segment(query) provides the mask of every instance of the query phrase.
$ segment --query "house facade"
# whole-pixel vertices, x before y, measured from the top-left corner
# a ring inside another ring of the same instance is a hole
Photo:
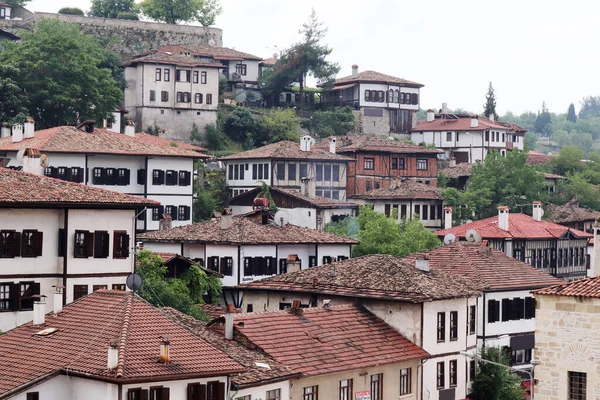
[[[251,150],[220,158],[226,166],[226,181],[234,196],[251,190],[264,183],[270,186],[298,191],[310,197],[318,196],[339,200],[346,200],[346,189],[348,173],[348,165],[353,159],[335,153],[335,144],[331,145],[330,151],[314,147],[314,140],[309,136],[303,136],[300,145],[291,141],[282,141]]]
[[[104,288],[125,290],[125,279],[133,270],[133,258],[131,250],[135,242],[135,215],[146,207],[158,206],[157,202],[142,198],[99,189],[24,172],[0,168],[0,214],[3,221],[0,232],[0,330],[6,331],[33,319],[34,296],[44,296],[48,305],[52,307],[71,302],[93,291]]]
[[[374,71],[366,71],[358,72],[358,65],[352,65],[352,75],[336,79],[333,88],[324,92],[320,100],[324,105],[335,106],[349,106],[355,109],[355,116],[358,125],[357,130],[362,134],[388,135],[393,134],[402,135],[407,138],[416,121],[416,113],[419,109],[420,95],[420,88],[425,85]]]
[[[592,233],[594,232],[594,223],[600,216],[600,212],[581,207],[578,200],[573,200],[563,205],[548,204],[548,220],[552,222],[585,232]]]
[[[491,151],[497,151],[504,155],[509,151],[516,150],[523,151],[525,130],[513,124],[495,121],[481,116],[475,116],[464,114],[453,114],[448,112],[444,103],[441,113],[436,115],[434,110],[428,110],[426,120],[419,121],[411,131],[411,140],[416,143],[423,143],[427,145],[433,145],[443,152],[442,158],[446,160],[455,159],[457,163],[473,163],[484,160]]]
[[[47,176],[150,199],[162,203],[159,207],[147,209],[137,217],[136,230],[158,230],[161,214],[170,214],[174,226],[189,224],[192,220],[194,164],[194,160],[207,157],[185,146],[179,147],[164,143],[150,143],[144,134],[136,134],[131,131],[134,126],[129,126],[125,135],[83,124],[80,129],[72,126],[57,127],[35,132],[31,123],[31,133],[27,135],[20,135],[18,127],[13,127],[13,135],[0,138],[0,158],[5,158],[7,167],[22,168],[21,153],[28,149],[44,153],[46,161],[44,172]]]
[[[4,2],[0,2],[0,19],[11,19],[11,15],[12,7],[10,4]]]

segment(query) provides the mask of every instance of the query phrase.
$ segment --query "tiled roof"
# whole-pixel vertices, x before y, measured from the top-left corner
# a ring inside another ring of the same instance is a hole
[[[0,205],[7,206],[21,204],[35,204],[39,203],[50,204],[67,204],[75,206],[84,205],[94,205],[109,206],[107,205],[142,207],[147,206],[152,207],[160,206],[159,202],[142,197],[134,196],[53,178],[4,168],[0,168]]]
[[[307,203],[316,208],[358,208],[359,204],[319,196],[311,197],[304,195],[299,192],[289,189],[270,187],[270,191],[272,195],[275,193],[279,193],[285,196],[288,196]],[[247,192],[241,194],[230,199],[229,204],[234,205],[242,198],[246,196],[255,196],[260,193],[262,189],[260,186]],[[277,207],[285,208],[281,204]],[[244,204],[236,204],[240,206]]]
[[[251,350],[234,341],[225,339],[224,333],[208,328],[205,322],[196,319],[171,308],[162,308],[161,311],[168,317],[177,323],[185,327],[195,334],[199,336],[216,348],[228,355],[234,360],[246,368],[246,371],[232,377],[232,382],[235,388],[241,388],[255,385],[265,382],[274,382],[297,377],[301,374],[300,373],[257,350]],[[270,367],[268,369],[255,364],[258,363],[266,364]]]
[[[533,292],[536,295],[553,295],[575,297],[600,298],[600,277],[591,277],[574,281],[569,283],[565,283],[537,290]]]
[[[57,316],[47,314],[45,325],[33,326],[31,322],[0,335],[0,396],[38,378],[57,372],[67,372],[71,375],[125,382],[129,380],[143,381],[180,379],[184,377],[220,376],[244,371],[243,367],[222,352],[166,317],[158,310],[139,298],[132,296],[131,292],[100,290],[66,306]],[[107,351],[111,341],[119,345],[119,366],[113,370],[107,370]],[[161,338],[165,336],[169,336],[171,361],[168,365],[158,361]],[[56,328],[57,332],[43,337],[34,335],[45,328]]]
[[[528,154],[527,163],[530,165],[537,165],[546,164],[551,162],[551,156],[541,153],[533,151],[529,151]]]
[[[201,61],[201,60],[183,55],[171,54],[161,51],[155,51],[157,52],[144,53],[144,55],[139,55],[121,64],[121,67],[126,67],[140,63],[151,63],[166,64],[187,67],[223,68],[222,64],[214,62]]]
[[[421,302],[444,299],[467,297],[478,295],[478,288],[467,280],[453,276],[441,271],[424,272],[417,269],[413,260],[405,259],[388,255],[368,255],[341,261],[291,273],[280,275],[241,285],[244,290],[249,289],[314,293],[359,298],[368,298],[414,302]]]
[[[523,133],[523,134],[527,132],[527,130],[518,125],[514,123],[508,122],[502,122],[498,121],[498,123],[506,127],[515,132],[519,133]]]
[[[181,226],[161,231],[147,232],[137,236],[140,240],[152,242],[173,242],[200,243],[237,244],[338,244],[357,244],[355,240],[328,233],[289,224],[283,226],[258,224],[242,217],[233,217],[233,222],[230,228],[222,229],[220,219],[216,218],[208,221]]]
[[[335,86],[356,82],[362,82],[385,83],[395,85],[418,87],[422,87],[425,85],[411,81],[370,70],[366,70],[358,73],[358,77],[353,79],[352,75],[347,76],[336,79],[334,83]]]
[[[93,133],[87,133],[73,126],[62,126],[34,132],[35,137],[24,139],[20,142],[12,143],[12,137],[0,138],[0,151],[16,151],[28,148],[36,149],[46,153],[72,153],[95,154],[138,155],[198,158],[202,157],[196,152],[188,149],[166,145],[150,144],[124,134],[113,132],[103,128],[95,128]]]
[[[449,179],[457,179],[461,177],[470,177],[472,173],[472,169],[475,164],[462,163],[452,167],[448,167],[441,170],[444,176]]]
[[[539,172],[543,174],[546,179],[567,179],[567,177],[560,175],[551,173],[547,173]]]
[[[204,57],[211,57],[218,60],[254,60],[261,61],[262,58],[251,54],[224,47],[190,45],[189,45],[167,45],[159,48],[155,51],[168,52],[175,54],[180,54],[185,55],[189,53],[191,56]]]
[[[465,238],[466,232],[470,229],[474,229],[481,235],[483,239],[499,239],[506,238],[529,239],[545,239],[560,238],[569,232],[579,238],[593,238],[591,234],[543,220],[541,221],[536,221],[530,216],[520,213],[509,213],[509,231],[498,228],[498,217],[496,216],[451,228],[437,231],[435,234],[442,237],[449,233],[455,234],[458,238]]]
[[[342,153],[352,153],[361,151],[368,152],[381,152],[398,153],[421,154],[429,153],[434,154],[440,153],[441,151],[434,148],[412,144],[383,137],[379,135],[355,135],[357,136],[337,137],[337,152]]]
[[[214,304],[199,304],[197,306],[203,309],[210,319],[211,320],[217,319],[225,314],[227,310],[225,306],[218,305]],[[239,308],[235,308],[234,311],[236,313],[240,313],[243,311]]]
[[[498,122],[493,122],[486,118],[480,116],[478,119],[478,127],[471,127],[471,117],[458,117],[458,119],[443,119],[436,116],[434,120],[430,122],[426,120],[419,120],[416,127],[412,129],[413,132],[430,131],[482,131],[490,129],[500,129],[506,131],[511,129]]]
[[[521,261],[511,257],[500,251],[482,246],[478,243],[464,242],[458,242],[451,245],[440,247],[424,253],[429,259],[431,269],[438,270],[461,276],[473,282],[478,282],[488,290],[503,290],[532,289],[559,284],[561,281]]]
[[[345,305],[326,308],[313,308],[301,309],[301,314],[297,315],[291,310],[235,315],[234,320],[234,328],[260,349],[278,361],[287,365],[307,376],[312,376],[420,359],[430,356],[427,352],[410,341],[380,319],[359,305]]]
[[[265,158],[299,160],[320,160],[353,161],[351,158],[341,155],[332,153],[327,150],[313,147],[308,151],[302,151],[298,143],[290,141],[282,141],[254,149],[222,157],[221,160],[259,159]]]
[[[268,66],[273,66],[277,63],[278,59],[273,57],[269,57],[271,58],[267,58],[261,61],[261,64]]]
[[[558,224],[588,221],[594,221],[600,217],[600,212],[585,208],[579,207],[579,201],[571,202],[564,205],[548,204],[547,206],[549,214],[548,220]]]
[[[140,132],[135,134],[135,139],[141,142],[146,143],[150,145],[163,146],[169,146],[178,148],[191,150],[202,153],[207,151],[207,149],[202,147],[166,138],[162,138],[158,136],[148,134],[146,133]],[[209,157],[204,155],[197,155],[200,157]],[[172,146],[173,143],[178,146]]]
[[[406,180],[398,183],[394,183],[390,186],[372,190],[363,194],[359,194],[348,196],[353,199],[378,200],[417,199],[442,200],[441,193],[441,189],[411,180]]]

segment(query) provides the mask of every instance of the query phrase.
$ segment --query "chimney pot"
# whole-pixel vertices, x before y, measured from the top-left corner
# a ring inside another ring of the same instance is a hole
[[[55,315],[63,311],[63,294],[57,287],[57,291],[54,293],[53,298],[53,311]]]
[[[293,300],[291,309],[300,309],[301,307],[301,300],[297,299],[295,300]]]
[[[12,142],[15,143],[21,142],[23,139],[23,125],[21,124],[14,124],[12,128]]]
[[[33,316],[33,325],[43,325],[45,322],[45,303],[43,298],[46,296],[42,296],[42,297],[39,301],[35,301],[34,303]]]
[[[471,117],[471,128],[478,128],[478,116],[476,115]]]
[[[286,261],[287,267],[287,273],[290,273],[300,271],[301,269],[300,261],[297,255],[289,255]]]
[[[300,140],[300,150],[303,151],[310,151],[313,139],[311,136],[307,135],[303,136],[302,136]]]
[[[509,207],[507,206],[500,206],[496,209],[498,209],[498,227],[503,230],[505,231],[509,231]]]
[[[170,342],[168,337],[163,337],[161,342],[160,349],[160,361],[166,364],[170,362]]]
[[[542,220],[543,212],[542,203],[539,201],[534,201],[533,203],[533,207],[532,216],[535,221],[540,221]]]
[[[34,122],[33,118],[29,117],[27,117],[23,125],[23,138],[27,139],[28,138],[33,138],[34,136]]]
[[[234,336],[234,330],[233,326],[234,320],[233,306],[232,304],[228,304],[227,311],[224,316],[225,320],[225,338],[228,340],[233,340]]]
[[[353,79],[357,79],[358,77],[358,70],[359,66],[355,64],[353,65],[352,66],[352,77]]]
[[[429,259],[426,257],[418,257],[415,261],[415,267],[419,270],[425,272],[429,272],[430,270],[430,266]]]
[[[109,371],[110,370],[116,369],[118,365],[119,355],[119,347],[117,343],[115,342],[111,342],[108,347],[107,367]]]
[[[444,218],[445,216],[444,223],[444,229],[447,229],[452,228],[453,209],[451,206],[448,206],[444,207]]]
[[[433,122],[435,119],[435,111],[431,109],[430,109],[428,110],[427,111],[427,122]]]
[[[332,137],[330,141],[330,144],[329,149],[330,153],[335,154],[336,152],[336,137]]]

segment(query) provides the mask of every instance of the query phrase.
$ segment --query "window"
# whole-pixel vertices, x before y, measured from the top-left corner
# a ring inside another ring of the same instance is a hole
[[[450,312],[450,340],[455,342],[458,338],[458,313],[457,311],[454,311]]]
[[[161,81],[161,68],[156,68],[155,73],[155,81]]]
[[[187,400],[196,400],[205,399],[206,397],[206,385],[197,383],[190,383],[187,387]]]
[[[193,83],[197,84],[199,81],[199,71],[193,71]]]
[[[128,169],[121,168],[117,170],[117,180],[116,178],[117,185],[124,186],[126,186],[130,184],[130,170]]]
[[[74,182],[83,183],[84,177],[83,172],[83,168],[79,167],[72,167],[71,170],[71,181]]]
[[[451,142],[452,140],[452,136],[453,138],[452,132],[447,132],[446,135],[446,141]]]
[[[587,400],[587,374],[579,372],[569,371],[568,374],[568,390],[569,400]]]
[[[0,283],[0,311],[10,310],[11,308],[11,284],[4,283]]]
[[[514,318],[514,301],[511,299],[502,299],[502,320],[503,322],[513,320]]]
[[[104,169],[102,168],[94,168],[93,171],[93,176],[92,183],[95,185],[100,185],[104,184]]]
[[[339,400],[352,400],[352,379],[349,379],[345,380],[341,380],[339,383]]]
[[[428,160],[426,159],[417,159],[417,170],[427,170],[428,168]]]
[[[421,206],[419,205],[415,205],[414,208],[414,214],[417,214],[420,218],[421,212]]]
[[[525,319],[528,319],[535,318],[536,300],[536,299],[532,297],[529,297],[525,298]]]
[[[168,102],[169,100],[169,95],[168,91],[161,91],[161,102]]]
[[[382,384],[383,378],[383,374],[376,374],[370,376],[370,384],[371,400],[382,400],[383,389]]]
[[[301,179],[307,177],[307,164],[300,163],[300,169],[299,167],[300,177]]]
[[[477,306],[473,305],[469,307],[469,334],[474,334],[476,330],[476,307]]]
[[[160,206],[156,208],[153,208],[152,211],[152,220],[155,221],[159,221],[164,211],[164,206]]]
[[[296,181],[297,179],[297,173],[296,164],[294,163],[288,163],[288,180],[291,181]]]
[[[208,382],[207,385],[207,393],[206,400],[225,400],[225,384],[220,382]]]
[[[170,69],[166,69],[165,67],[164,72],[164,80],[165,82],[169,82],[170,80]]]
[[[384,91],[378,91],[377,93],[378,97],[377,101],[380,102],[380,103],[385,101],[385,96]]]
[[[443,362],[438,362],[437,365],[437,375],[436,373],[437,378],[436,380],[438,389],[443,389],[445,386],[445,363]]]
[[[172,205],[166,205],[165,208],[165,214],[170,215],[173,222],[174,221],[178,220],[178,210],[176,206]]]
[[[150,400],[169,400],[170,395],[169,390],[169,388],[157,387],[151,387],[150,390]]]
[[[401,157],[398,160],[398,169],[403,170],[405,169],[405,158]]]
[[[410,394],[411,392],[411,381],[412,369],[410,368],[400,369],[400,395]]]
[[[179,82],[189,82],[190,80],[190,71],[188,70],[176,70],[176,81]]]
[[[165,182],[167,186],[174,186],[178,184],[178,175],[177,171],[171,170],[167,170],[166,173],[166,178]]]
[[[244,257],[244,276],[256,276],[277,275],[277,261],[275,257]]]
[[[367,170],[374,170],[374,159],[372,158],[364,158],[364,169]]]
[[[496,300],[488,300],[488,323],[491,323],[498,322],[500,318],[500,302]]]
[[[208,72],[204,71],[202,72],[201,73],[201,84],[206,84],[207,82],[207,73]]]
[[[284,180],[285,178],[285,163],[281,162],[276,164],[277,171],[276,175],[278,180]]]
[[[73,288],[73,301],[85,296],[88,294],[88,285],[74,285]]]
[[[370,102],[371,100],[371,91],[369,90],[365,90],[365,102]]]
[[[219,264],[219,268],[217,271],[226,276],[232,276],[233,272],[233,258],[231,257],[222,257]]]
[[[106,231],[94,231],[94,258],[108,258],[109,252],[109,233]]]
[[[257,180],[258,179],[257,168],[257,164],[253,164],[252,167],[252,178],[253,180]]]
[[[165,181],[165,172],[162,170],[155,170],[157,169],[153,170],[153,179],[152,184],[155,185],[163,185]]]
[[[324,181],[330,182],[331,180],[331,165],[329,164],[324,164]]]
[[[195,103],[198,104],[202,104],[203,102],[203,94],[201,93],[196,93],[195,96]]]
[[[429,218],[429,209],[427,205],[423,205],[422,210],[422,220],[428,220]]]
[[[39,392],[30,392],[26,394],[26,400],[39,400]]]
[[[522,350],[518,350],[512,351],[511,358],[511,365],[526,364],[530,363],[532,358],[532,349],[520,349]]]
[[[179,206],[178,211],[178,220],[183,221],[187,221],[191,219],[191,208],[188,206]]]
[[[149,95],[149,101],[156,101],[156,91],[154,90],[150,90]]]
[[[112,290],[125,291],[126,289],[126,285],[124,284],[113,284],[112,286]]]
[[[317,164],[316,167],[316,181],[323,181],[323,165],[321,164]]]
[[[93,256],[94,237],[94,233],[87,231],[75,231],[74,252],[74,258],[87,258]]]
[[[247,65],[242,63],[238,64],[236,64],[236,73],[243,76],[246,76],[247,72]]]
[[[275,390],[270,390],[266,392],[265,400],[280,400],[281,398],[281,390],[279,389],[273,389]]]
[[[340,192],[337,190],[333,190],[331,193],[331,198],[337,200],[341,199],[340,198]]]
[[[117,169],[115,168],[105,168],[104,171],[104,181],[103,183],[107,185],[115,185],[117,182]]]
[[[452,387],[456,387],[457,385],[457,360],[450,360],[449,363],[449,386]]]
[[[371,181],[367,181],[366,180],[365,185],[366,192],[368,192],[372,190],[372,183]]]
[[[440,342],[444,342],[445,340],[445,312],[438,312],[437,317],[437,341]]]
[[[179,171],[179,186],[187,186],[191,185],[191,172],[189,171]],[[242,176],[241,179],[243,179],[243,171],[241,171]]]
[[[315,266],[317,266],[317,260],[316,256],[309,256],[309,268],[311,268]]]
[[[469,380],[472,381],[475,379],[476,373],[476,364],[475,360],[470,360],[469,365]]]
[[[146,389],[137,388],[133,389],[129,389],[127,393],[127,400],[147,400],[148,398],[148,390]]]
[[[113,231],[113,258],[118,259],[124,259],[129,257],[129,252],[130,238],[126,231]]]
[[[212,94],[207,94],[206,97],[206,104],[210,104],[208,105],[212,104]]]
[[[24,230],[22,234],[21,255],[23,257],[37,257],[42,255],[43,233],[36,230]]]
[[[311,386],[307,387],[303,387],[303,400],[318,400],[318,386]]]
[[[393,89],[389,89],[389,90],[386,94],[386,102],[388,103],[392,103],[393,101],[393,93],[394,93]]]
[[[514,298],[513,301],[513,314],[512,319],[516,320],[523,319],[524,319],[525,315],[525,299],[523,298]]]
[[[393,103],[394,103],[398,104],[399,102],[399,91],[397,88],[395,91],[394,89]]]

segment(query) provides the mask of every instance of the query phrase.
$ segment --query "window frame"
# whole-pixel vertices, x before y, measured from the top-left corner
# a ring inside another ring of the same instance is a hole
[[[374,170],[375,164],[375,159],[370,157],[365,157],[363,160],[363,169],[366,170]]]
[[[157,82],[161,81],[162,75],[162,69],[160,68],[156,68],[155,71],[155,81]]]
[[[443,360],[442,362],[438,362],[436,366],[436,386],[438,390],[440,389],[444,389],[445,387],[445,363]]]
[[[163,78],[164,82],[170,82],[170,69],[168,68],[164,68],[163,74]]]
[[[304,387],[303,390],[303,400],[318,400],[318,385],[314,385],[312,386]]]
[[[437,315],[437,342],[440,343],[445,342],[446,320],[446,313],[444,312],[438,312]]]
[[[453,359],[455,360],[449,360],[449,387],[456,387],[457,385],[457,379],[458,375],[457,371],[458,365],[457,360]]]
[[[207,72],[205,71],[201,71],[200,78],[200,83],[203,84],[207,84]]]
[[[236,69],[236,74],[238,74],[241,76],[246,76],[247,74],[247,64],[244,64],[242,61],[241,63],[237,63],[235,67]]]
[[[198,84],[199,80],[199,71],[192,71],[192,83],[197,84]]]
[[[383,400],[383,373],[375,374],[370,375],[370,386],[371,400]]]
[[[75,284],[77,285],[73,285],[73,301],[75,301],[89,294],[89,285],[85,284]]]
[[[401,397],[403,395],[411,394],[412,390],[411,386],[412,380],[411,382],[412,376],[412,368],[405,368],[400,370],[400,388],[399,388]]]
[[[424,158],[418,158],[416,161],[416,169],[419,171],[427,171],[428,169],[428,159]]]
[[[568,371],[567,376],[567,393],[570,400],[587,400],[587,372]]]
[[[345,380],[340,380],[338,386],[338,400],[352,400],[353,391],[352,386],[353,388],[353,379],[343,379]]]
[[[279,388],[275,389],[274,389],[266,391],[265,396],[265,400],[281,400],[281,389]]]
[[[476,305],[470,305],[469,308],[469,335],[475,334],[476,330],[476,314],[477,310],[476,309]]]
[[[457,341],[458,339],[458,311],[451,311],[450,313],[449,340],[452,341]]]

